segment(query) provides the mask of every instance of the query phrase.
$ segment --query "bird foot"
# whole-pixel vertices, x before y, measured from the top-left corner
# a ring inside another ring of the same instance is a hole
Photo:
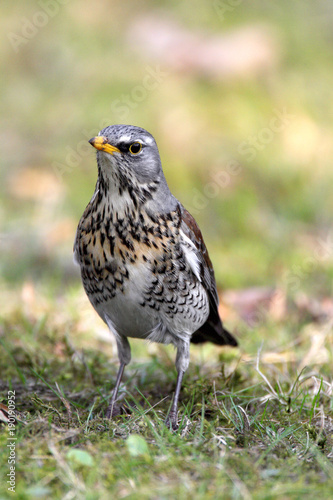
[[[121,406],[116,403],[112,403],[114,404],[110,404],[107,409],[106,416],[107,419],[111,419],[122,414],[123,413],[122,410]]]
[[[173,412],[171,410],[165,421],[165,424],[169,429],[171,425],[171,429],[174,431],[178,430],[179,427],[177,419],[177,412]]]

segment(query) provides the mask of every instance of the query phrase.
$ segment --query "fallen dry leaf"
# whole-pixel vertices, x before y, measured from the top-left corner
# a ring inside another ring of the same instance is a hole
[[[314,321],[323,323],[322,322],[326,321],[330,318],[333,318],[333,299],[330,297],[325,297],[321,299],[314,298],[309,296],[302,292],[297,294],[295,298],[295,304],[300,312],[309,316]]]
[[[224,304],[228,307],[233,309],[248,325],[252,327],[265,319],[269,315],[273,320],[278,321],[284,318],[286,314],[286,296],[283,290],[270,287],[255,287],[239,290],[228,290],[223,293],[222,304]],[[223,318],[223,310],[220,311]],[[228,315],[228,308],[226,311]]]
[[[25,418],[21,413],[16,410],[12,410],[13,413],[9,414],[9,410],[8,406],[2,403],[0,403],[0,423],[4,423],[8,425],[10,417],[14,417],[15,421],[20,422],[26,425]]]

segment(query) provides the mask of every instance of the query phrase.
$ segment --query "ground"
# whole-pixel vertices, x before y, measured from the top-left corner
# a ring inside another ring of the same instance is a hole
[[[112,345],[96,319],[99,335],[97,339],[90,327],[94,322],[94,313],[80,290],[68,294],[62,305],[44,301],[44,315],[40,310],[41,297],[33,287],[26,285],[23,296],[24,313],[19,305],[2,327],[2,402],[8,406],[7,391],[18,412],[14,430],[16,458],[16,492],[19,498],[100,498],[187,498],[189,494],[194,498],[313,498],[317,493],[328,499],[333,485],[333,435],[331,366],[333,353],[323,346],[332,343],[331,322],[305,321],[297,308],[277,322],[263,316],[253,331],[249,326],[241,335],[239,348],[193,347],[191,364],[184,382],[179,410],[179,430],[173,433],[164,424],[176,382],[173,349],[133,340],[133,362],[127,367],[120,393],[121,414],[111,422],[105,419],[106,408],[118,366]],[[4,422],[1,434],[1,467],[5,478],[7,469],[9,429]],[[299,332],[287,348],[283,338],[290,336],[291,331]],[[263,341],[265,347],[252,348],[246,347]],[[311,366],[303,365],[307,358]],[[275,343],[278,336],[281,348]]]

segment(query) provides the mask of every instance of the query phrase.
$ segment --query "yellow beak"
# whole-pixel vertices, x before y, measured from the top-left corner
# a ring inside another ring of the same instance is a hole
[[[116,147],[112,145],[108,142],[107,138],[103,136],[97,136],[89,140],[89,143],[98,150],[106,152],[112,155],[114,154],[112,153],[119,152],[120,154],[120,150]]]

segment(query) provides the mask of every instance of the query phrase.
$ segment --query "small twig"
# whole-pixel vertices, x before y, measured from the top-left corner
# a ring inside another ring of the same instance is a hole
[[[72,412],[71,410],[69,401],[65,398],[57,382],[55,382],[55,385],[59,394],[58,395],[58,396],[64,405],[67,411],[68,415],[68,419],[71,420],[72,416]]]
[[[71,484],[74,488],[76,493],[82,493],[86,491],[85,485],[84,484],[79,477],[71,468],[66,461],[56,446],[56,441],[50,440],[48,443],[48,447],[50,452],[53,456],[58,466],[62,471],[66,478]]]
[[[146,410],[138,417],[133,419],[133,422],[135,422],[141,418],[145,415],[151,410],[170,397],[168,396],[165,397],[152,406],[151,406]]]
[[[262,373],[259,367],[260,360],[260,356],[263,345],[263,342],[258,350],[256,361],[256,369],[257,373],[261,376],[267,385],[271,394],[271,396],[275,397],[280,403],[285,405],[288,403],[283,399],[281,399],[270,383],[266,376]]]
[[[237,409],[238,407],[243,413],[245,417],[244,424],[245,422],[244,428],[245,426],[245,430],[249,431],[250,429],[250,421],[246,412],[240,405],[237,405]]]
[[[30,397],[31,401],[40,407],[49,410],[56,412],[60,419],[61,417],[62,419],[62,415],[57,408],[55,408],[52,404],[46,403],[43,402],[35,393],[31,398]]]

